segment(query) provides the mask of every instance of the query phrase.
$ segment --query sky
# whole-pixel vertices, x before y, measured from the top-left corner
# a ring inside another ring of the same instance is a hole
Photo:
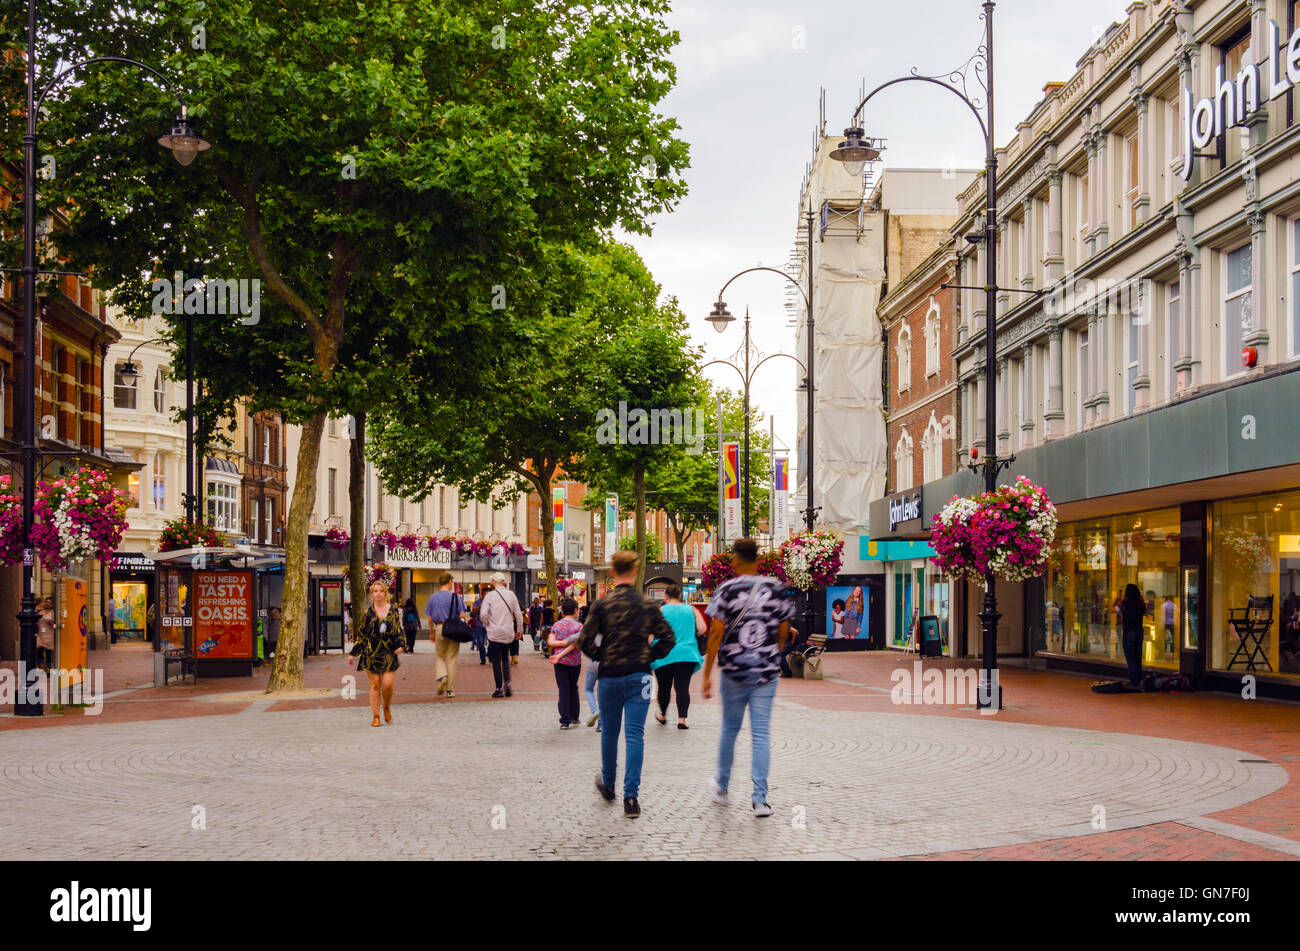
[[[652,236],[628,236],[668,296],[676,296],[689,321],[693,341],[706,347],[707,359],[730,359],[740,351],[742,332],[739,319],[720,336],[705,319],[722,284],[737,271],[757,265],[784,268],[793,246],[799,190],[817,130],[820,88],[826,89],[826,130],[839,136],[866,88],[909,73],[914,65],[921,75],[943,74],[964,64],[984,38],[979,0],[916,0],[906,3],[865,0],[677,0],[668,22],[682,37],[673,57],[678,69],[676,86],[661,104],[661,112],[676,117],[691,151],[691,167],[684,173],[690,193],[672,213],[656,218]],[[1004,146],[1041,96],[1045,82],[1069,80],[1078,60],[1112,22],[1123,20],[1129,0],[1001,0],[994,9],[996,142]],[[985,151],[977,123],[956,96],[908,82],[881,93],[866,108],[866,133],[888,140],[878,172],[889,167],[982,168]],[[750,307],[754,345],[765,354],[794,351],[794,331],[784,311],[786,281],[772,274],[741,277],[725,295],[731,313],[739,317]],[[759,370],[750,391],[755,405],[774,418],[778,446],[794,447],[797,368],[790,360],[773,360]],[[740,375],[723,365],[704,371],[720,384],[739,389]]]

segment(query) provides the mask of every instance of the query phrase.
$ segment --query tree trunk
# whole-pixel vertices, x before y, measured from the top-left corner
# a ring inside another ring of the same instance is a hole
[[[539,467],[539,471],[534,476],[533,480],[541,498],[541,520],[545,573],[547,581],[547,595],[557,606],[559,596],[556,581],[556,554],[554,548],[554,514],[552,492],[551,471],[546,467]]]
[[[308,620],[308,553],[307,544],[310,515],[315,503],[319,455],[326,414],[322,412],[308,418],[303,425],[297,460],[296,481],[293,489],[285,537],[286,556],[280,636],[266,692],[302,689],[306,625]]]
[[[638,558],[638,567],[636,585],[639,592],[643,590],[645,577],[647,542],[646,509],[645,462],[638,460],[634,465],[634,492],[636,511],[635,515],[636,535],[636,550]]]
[[[685,534],[682,526],[670,515],[668,515],[668,522],[674,536],[674,541],[678,557],[677,563],[685,569],[685,559],[684,555],[686,544]]]
[[[353,438],[350,445],[349,496],[349,529],[350,539],[348,575],[352,599],[351,623],[352,627],[351,636],[355,641],[368,594],[366,589],[364,567],[367,542],[365,519],[365,411],[360,411],[353,415]]]

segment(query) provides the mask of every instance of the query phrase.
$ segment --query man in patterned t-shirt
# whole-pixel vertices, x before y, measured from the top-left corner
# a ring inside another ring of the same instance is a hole
[[[771,816],[772,808],[767,804],[771,712],[780,672],[781,652],[788,637],[793,605],[783,597],[775,580],[757,573],[757,542],[747,537],[733,543],[732,563],[737,575],[717,587],[705,613],[712,619],[703,679],[703,696],[711,696],[711,672],[716,658],[721,669],[721,697],[723,718],[716,776],[710,783],[713,802],[726,805],[735,743],[748,707],[753,747],[751,769],[753,785],[752,807],[756,817]]]

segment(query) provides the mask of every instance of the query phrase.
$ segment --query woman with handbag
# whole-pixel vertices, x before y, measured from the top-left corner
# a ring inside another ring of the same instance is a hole
[[[661,725],[666,725],[671,692],[675,691],[678,716],[677,729],[682,730],[689,729],[686,721],[690,703],[689,685],[692,677],[703,664],[697,639],[707,631],[703,616],[681,600],[681,588],[675,584],[667,586],[661,611],[674,634],[675,645],[667,655],[650,663],[657,682],[657,702],[659,709],[654,718]]]
[[[404,651],[405,641],[398,610],[389,602],[389,586],[383,578],[376,578],[370,585],[370,605],[361,619],[356,639],[349,656],[348,665],[355,663],[368,674],[370,690],[369,695],[373,717],[371,727],[379,727],[381,698],[385,722],[392,723],[391,704],[394,687],[395,673],[399,666],[398,656]]]

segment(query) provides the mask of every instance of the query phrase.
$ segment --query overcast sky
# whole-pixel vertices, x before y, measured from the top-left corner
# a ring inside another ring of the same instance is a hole
[[[826,87],[827,133],[837,136],[848,123],[864,80],[868,89],[917,67],[922,75],[943,73],[964,64],[984,37],[978,0],[915,0],[901,3],[878,0],[678,0],[669,22],[682,36],[676,51],[677,84],[661,108],[678,119],[691,149],[691,166],[685,174],[691,192],[674,213],[660,217],[651,236],[631,239],[668,295],[678,296],[695,340],[707,347],[708,358],[730,358],[741,347],[740,321],[720,336],[705,319],[722,283],[735,272],[757,264],[783,268],[792,249],[800,185],[817,126],[819,88]],[[1070,79],[1078,59],[1112,22],[1123,19],[1129,0],[1001,0],[995,10],[996,141],[1003,146],[1040,98],[1044,83]],[[975,120],[955,96],[917,84],[903,84],[876,96],[865,112],[867,133],[888,139],[882,167],[982,167],[985,149]],[[755,344],[765,353],[792,352],[795,339],[783,309],[786,283],[775,274],[742,277],[727,292],[728,309],[739,318],[750,306]],[[793,446],[797,366],[779,359],[760,369],[750,394],[762,411],[774,415],[778,441]],[[738,389],[739,375],[717,365],[705,373],[725,385]]]

